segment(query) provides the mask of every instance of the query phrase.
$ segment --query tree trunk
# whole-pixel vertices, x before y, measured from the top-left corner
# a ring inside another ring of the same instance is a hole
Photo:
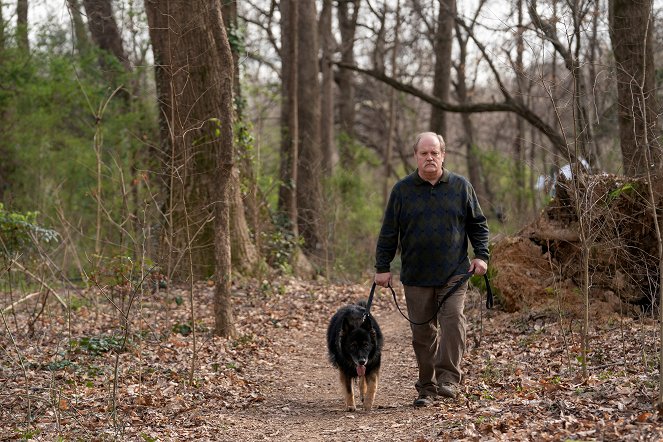
[[[437,27],[434,42],[435,64],[433,91],[433,95],[445,102],[449,102],[450,81],[451,65],[452,61],[451,54],[453,43],[453,33],[455,21],[456,9],[456,0],[439,0],[439,9]],[[431,108],[430,131],[431,130],[446,137],[446,112],[433,105]]]
[[[88,27],[94,43],[102,50],[112,55],[120,63],[121,69],[116,66],[106,58],[102,56],[99,61],[103,72],[114,89],[120,85],[121,77],[122,73],[131,71],[131,66],[128,60],[123,44],[120,32],[114,17],[111,4],[111,0],[83,0],[88,19]],[[118,97],[122,99],[128,105],[131,98],[130,88],[125,85],[118,93]]]
[[[240,274],[245,275],[255,275],[259,270],[261,260],[250,233],[244,211],[244,205],[240,187],[240,171],[238,167],[233,167],[231,178],[231,208],[230,212],[231,220],[230,226],[231,244],[232,267]]]
[[[165,236],[165,244],[175,255],[173,267],[190,256],[193,263],[193,274],[186,276],[193,278],[215,274],[216,285],[215,304],[215,332],[222,335],[234,334],[230,297],[231,263],[229,228],[231,171],[233,166],[233,120],[232,101],[233,71],[232,56],[222,19],[220,1],[186,1],[150,0],[145,3],[155,59],[157,86],[160,107],[162,144],[170,155],[169,168],[164,175],[171,175],[166,216],[169,220],[169,234]]]
[[[254,241],[251,237],[247,220],[247,213],[252,221],[253,231],[258,233],[257,186],[253,170],[253,160],[251,154],[247,150],[247,142],[248,133],[243,120],[243,111],[244,103],[241,91],[239,74],[240,38],[237,22],[237,4],[233,1],[223,1],[222,14],[227,35],[232,36],[232,41],[236,43],[230,45],[233,62],[233,89],[235,116],[236,124],[239,132],[237,137],[238,160],[241,164],[241,169],[235,164],[231,176],[232,183],[231,188],[232,195],[231,220],[230,225],[232,266],[239,274],[250,275],[254,274],[259,270],[260,257]],[[242,195],[242,182],[248,190],[245,196]]]
[[[81,12],[81,8],[78,0],[67,0],[67,6],[73,23],[75,39],[75,45],[77,50],[80,55],[84,55],[88,53],[90,46],[90,41]]]
[[[281,146],[280,181],[278,205],[279,211],[284,217],[285,227],[292,231],[296,237],[298,233],[297,224],[297,203],[296,194],[299,130],[297,117],[298,109],[298,71],[297,67],[299,63],[298,46],[298,8],[296,3],[287,0],[280,3],[281,15],[282,45],[281,49],[282,69],[282,84],[281,95],[282,99],[281,116]]]
[[[644,174],[650,164],[652,172],[658,172],[661,165],[661,148],[655,144],[659,134],[656,97],[655,68],[653,53],[653,26],[651,1],[610,0],[610,33],[616,66],[619,127],[624,173],[629,176],[639,176]]]
[[[573,162],[580,158],[586,160],[591,168],[595,168],[598,163],[592,127],[589,116],[586,81],[583,75],[583,70],[580,60],[580,51],[582,43],[580,22],[583,14],[577,4],[570,5],[574,19],[573,26],[575,48],[573,52],[566,37],[559,39],[557,33],[556,22],[549,20],[544,20],[539,16],[534,3],[528,3],[528,10],[534,26],[543,33],[546,38],[553,46],[556,52],[561,56],[568,71],[573,79],[573,95],[574,141],[575,147],[571,150],[569,145],[564,156]],[[556,107],[559,103],[553,103]]]
[[[83,0],[88,19],[88,25],[93,41],[99,48],[112,54],[123,66],[125,70],[130,71],[131,67],[124,49],[120,32],[114,17],[111,2],[110,0]]]
[[[6,201],[5,197],[9,190],[12,181],[10,176],[14,171],[16,166],[13,151],[10,147],[11,146],[10,137],[12,131],[11,127],[12,125],[8,120],[6,100],[0,100],[0,138],[4,140],[0,145],[0,158],[3,158],[0,162],[0,201]],[[5,30],[7,25],[0,6],[0,65],[7,59],[5,54],[6,48],[6,39]]]
[[[383,188],[383,207],[387,207],[391,181],[390,179],[392,166],[391,165],[391,159],[394,149],[395,140],[397,125],[397,91],[393,88],[389,88],[388,119],[388,126],[386,150],[384,161],[385,166]],[[397,58],[399,50],[399,35],[395,32],[391,58],[392,76],[398,79]],[[395,20],[395,28],[399,30],[401,22],[400,0],[397,0],[395,10],[396,17]],[[380,34],[384,39],[384,19],[386,19],[386,11],[381,20]],[[376,60],[381,59],[384,63],[384,57],[376,57]],[[382,66],[382,70],[385,70],[385,66]]]
[[[475,145],[474,138],[474,129],[470,113],[462,113],[461,120],[465,136],[464,141],[467,159],[468,177],[475,189],[480,204],[484,211],[488,208],[494,209],[494,197],[485,179],[482,179],[481,164],[477,155],[473,150]],[[459,44],[459,58],[456,67],[457,82],[455,84],[456,93],[461,104],[470,102],[469,94],[467,86],[466,64],[467,56],[467,38],[463,37],[460,27],[455,24],[456,38]]]
[[[355,120],[355,95],[354,72],[342,68],[338,74],[339,99],[340,143],[340,162],[345,169],[353,167],[353,140],[355,136],[354,124]],[[343,63],[354,64],[354,43],[358,16],[361,0],[339,0],[337,8],[338,21],[341,35],[341,59]]]
[[[296,2],[298,7],[298,73],[297,91],[298,103],[297,113],[299,133],[299,155],[297,165],[297,211],[298,229],[304,241],[303,247],[307,254],[321,258],[326,256],[326,243],[322,228],[322,200],[323,196],[319,171],[321,167],[322,159],[320,143],[320,121],[321,115],[320,86],[318,78],[319,70],[315,0],[301,0]]]
[[[515,186],[516,208],[517,216],[524,216],[525,207],[525,121],[521,118],[516,118],[516,136],[514,142],[514,154]],[[525,83],[526,81],[524,69],[523,55],[524,51],[524,38],[523,36],[525,29],[523,21],[523,0],[517,0],[516,4],[518,24],[517,23],[515,72],[516,78],[517,93],[515,100],[524,106]]]
[[[319,27],[322,57],[321,63],[322,83],[321,110],[321,147],[323,160],[322,165],[322,169],[327,176],[331,175],[335,164],[338,160],[338,154],[334,140],[334,104],[333,89],[334,85],[333,58],[332,11],[333,7],[332,0],[323,0],[323,6],[320,16]]]
[[[16,7],[16,38],[18,47],[22,50],[27,53],[29,51],[28,24],[28,0],[17,0]]]

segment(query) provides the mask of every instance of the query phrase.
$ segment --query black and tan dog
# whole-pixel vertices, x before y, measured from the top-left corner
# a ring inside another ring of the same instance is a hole
[[[339,371],[341,385],[345,396],[346,411],[352,411],[356,410],[354,395],[353,380],[358,378],[360,395],[365,410],[372,410],[378,382],[383,342],[383,336],[377,323],[371,315],[366,315],[365,304],[360,303],[353,305],[347,305],[339,309],[333,316],[330,321],[327,332],[327,341],[330,361]]]

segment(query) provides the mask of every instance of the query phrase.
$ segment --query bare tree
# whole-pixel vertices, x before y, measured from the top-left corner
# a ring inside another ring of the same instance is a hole
[[[318,172],[321,168],[322,156],[320,141],[320,126],[321,108],[320,93],[317,30],[317,19],[315,0],[300,0],[296,2],[298,9],[298,73],[297,92],[298,102],[297,113],[299,132],[299,148],[297,180],[297,191],[298,229],[304,241],[304,249],[308,254],[322,257],[326,256],[326,242],[322,227],[322,187]]]
[[[525,201],[524,197],[525,185],[525,121],[521,118],[516,118],[516,134],[514,142],[515,181],[516,187],[516,210],[518,214],[523,214]],[[514,69],[516,80],[516,94],[515,98],[522,106],[524,103],[525,86],[526,80],[525,69],[523,60],[524,50],[524,34],[525,28],[523,20],[523,0],[516,0],[517,27],[516,40],[516,59],[514,65]]]
[[[593,169],[599,167],[594,139],[593,130],[589,117],[588,102],[588,91],[587,82],[583,74],[581,57],[583,23],[589,11],[589,2],[569,2],[568,6],[572,21],[572,38],[568,35],[560,39],[557,32],[557,24],[553,19],[549,20],[542,18],[536,8],[536,2],[528,3],[528,10],[533,24],[545,39],[550,42],[563,61],[573,80],[572,89],[574,132],[576,136],[574,140],[574,156],[584,158]]]
[[[19,48],[26,52],[29,51],[28,25],[28,0],[17,0],[16,7],[16,37],[17,43]]]
[[[226,336],[235,334],[231,300],[230,191],[231,175],[234,162],[233,143],[233,68],[232,55],[222,18],[220,0],[207,1],[199,0],[189,1],[149,0],[145,3],[155,56],[157,84],[162,124],[162,143],[171,154],[172,161],[169,211],[174,213],[168,217],[175,224],[174,228],[183,233],[189,262],[191,280],[195,277],[193,253],[200,254],[198,232],[210,231],[214,243],[215,304],[215,333]]]
[[[662,162],[661,148],[655,143],[659,136],[656,95],[655,65],[653,55],[653,30],[652,1],[610,0],[610,32],[616,67],[619,129],[624,170],[625,174],[631,176],[643,175],[648,168],[652,171],[658,172]],[[647,155],[651,156],[647,162]]]
[[[297,221],[297,201],[296,196],[297,174],[297,166],[299,150],[298,103],[298,70],[299,58],[298,47],[299,43],[298,32],[298,7],[290,1],[283,1],[280,6],[281,14],[281,27],[283,36],[281,46],[281,95],[282,99],[281,116],[281,135],[280,178],[278,208],[289,224],[289,227],[296,237],[298,232]]]
[[[322,81],[321,112],[321,147],[323,159],[322,167],[326,174],[330,175],[336,162],[338,161],[338,154],[334,138],[334,76],[333,65],[334,41],[332,33],[332,0],[323,0],[323,4],[319,21],[319,35],[322,55],[321,66]]]
[[[443,101],[449,101],[450,84],[452,60],[453,35],[456,12],[456,0],[439,0],[439,10],[433,50],[435,54],[435,66],[433,84],[433,95]],[[437,107],[432,106],[430,124],[430,129],[435,132],[446,136],[447,132],[446,112]]]
[[[67,7],[72,21],[75,40],[75,46],[80,54],[86,54],[90,46],[90,41],[81,12],[81,7],[78,0],[67,0]]]
[[[113,55],[124,67],[127,71],[131,69],[123,44],[120,32],[113,14],[111,0],[83,0],[88,19],[88,26],[93,40],[97,46]]]
[[[248,131],[244,124],[243,113],[244,103],[240,83],[239,59],[240,55],[240,34],[237,21],[237,4],[233,1],[222,1],[222,15],[226,29],[226,33],[232,41],[230,45],[233,61],[233,89],[235,120],[237,127],[236,133],[238,141],[236,145],[238,160],[233,166],[231,191],[232,197],[230,229],[231,239],[231,250],[233,268],[243,275],[255,274],[259,269],[261,260],[256,246],[250,234],[247,216],[252,222],[253,232],[259,232],[259,218],[257,206],[257,185],[253,170],[253,162],[247,145]],[[242,195],[242,183],[248,190],[245,196]]]
[[[487,208],[494,204],[495,199],[490,186],[487,181],[483,176],[481,169],[481,163],[478,157],[473,151],[476,147],[475,140],[475,131],[471,113],[461,113],[461,119],[464,135],[465,150],[467,157],[468,178],[474,187],[482,207]],[[468,47],[469,35],[460,27],[458,23],[455,23],[455,34],[459,50],[459,55],[454,66],[456,73],[456,81],[453,83],[459,104],[467,104],[471,102],[470,96],[472,92],[468,86],[469,79],[467,70],[468,62]],[[469,29],[472,30],[477,18],[486,0],[482,0],[477,7],[474,16],[468,25]]]
[[[339,99],[338,103],[341,137],[340,148],[340,160],[342,165],[347,168],[352,166],[352,145],[355,134],[355,95],[354,72],[347,70],[342,70],[338,73]],[[337,7],[338,20],[341,37],[340,47],[342,63],[354,64],[355,35],[361,2],[360,0],[339,0]]]

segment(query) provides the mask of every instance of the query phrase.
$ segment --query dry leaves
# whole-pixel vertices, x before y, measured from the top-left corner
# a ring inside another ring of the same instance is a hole
[[[484,312],[481,330],[478,293],[468,301],[468,351],[465,358],[466,377],[459,400],[442,402],[424,410],[412,408],[416,367],[410,348],[408,327],[384,292],[376,296],[373,311],[385,333],[386,347],[377,400],[378,409],[371,413],[344,413],[335,374],[328,364],[324,342],[327,320],[340,305],[368,296],[368,285],[336,285],[287,279],[275,281],[246,282],[233,288],[238,338],[226,339],[212,336],[213,287],[204,281],[195,291],[197,347],[193,384],[189,382],[193,345],[187,292],[176,289],[136,299],[125,347],[122,322],[109,303],[89,292],[71,292],[84,305],[67,316],[57,304],[49,304],[35,324],[32,336],[25,325],[36,306],[27,304],[14,316],[9,314],[0,334],[0,440],[31,438],[38,440],[200,440],[445,440],[654,440],[662,438],[661,419],[655,407],[658,391],[656,321],[645,318],[620,317],[613,314],[593,318],[589,379],[580,379],[578,320],[568,311],[544,307],[524,313]]]

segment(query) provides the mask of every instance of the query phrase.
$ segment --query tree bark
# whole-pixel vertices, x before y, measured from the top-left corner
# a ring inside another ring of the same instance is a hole
[[[338,154],[334,140],[334,98],[333,89],[334,85],[333,58],[332,12],[333,7],[332,0],[323,0],[323,6],[320,16],[319,27],[322,57],[321,64],[322,84],[321,107],[321,147],[323,160],[322,163],[322,169],[327,177],[333,173],[334,166],[338,159]]]
[[[322,191],[319,171],[322,165],[322,157],[320,143],[320,130],[321,106],[320,95],[317,31],[317,17],[314,0],[297,0],[298,12],[298,70],[297,95],[298,99],[299,155],[297,165],[297,197],[298,229],[304,241],[303,247],[307,254],[322,258],[326,256],[326,243],[322,228]]]
[[[257,186],[253,170],[253,161],[251,153],[247,149],[248,131],[245,126],[243,118],[243,111],[244,103],[241,91],[239,72],[240,38],[237,22],[237,5],[235,1],[222,0],[222,12],[226,33],[233,42],[230,46],[233,63],[233,89],[235,120],[239,133],[237,139],[238,161],[242,168],[235,164],[231,176],[231,187],[232,199],[230,228],[232,265],[239,274],[250,275],[254,274],[259,270],[261,258],[250,233],[247,218],[251,220],[254,233],[258,231]],[[245,196],[242,195],[242,182],[248,190]]]
[[[122,65],[126,71],[130,71],[131,69],[123,44],[120,32],[114,17],[111,2],[110,0],[83,0],[88,19],[88,25],[92,39],[97,46],[113,55]]]
[[[352,159],[352,146],[355,135],[354,125],[355,121],[355,95],[354,72],[347,70],[341,70],[338,74],[339,100],[339,117],[341,137],[340,142],[340,161],[344,168],[350,168],[354,165]],[[339,0],[337,8],[338,21],[341,37],[341,59],[342,63],[354,64],[354,42],[361,0]]]
[[[456,0],[439,0],[439,8],[438,19],[434,42],[435,64],[433,90],[433,95],[443,101],[449,102],[450,80],[452,59],[451,55],[453,43],[453,34],[456,11]],[[447,124],[445,111],[435,106],[431,106],[430,130],[431,130],[446,137],[446,132]]]
[[[73,25],[75,38],[75,45],[79,54],[83,55],[88,53],[90,46],[90,41],[81,12],[81,7],[78,0],[67,0],[67,5]]]
[[[513,158],[515,163],[516,209],[518,216],[524,214],[525,206],[525,122],[522,118],[516,117],[516,136],[514,142],[514,154]],[[516,0],[517,17],[516,54],[515,67],[517,96],[514,98],[522,105],[524,105],[525,84],[526,80],[525,76],[523,59],[524,49],[524,37],[525,27],[523,21],[523,0]]]
[[[387,207],[391,183],[390,177],[392,168],[391,159],[394,149],[395,140],[397,125],[397,91],[393,88],[389,88],[388,117],[388,127],[384,162],[385,166],[382,198],[383,196],[383,207]],[[394,36],[394,41],[391,56],[392,77],[398,78],[397,63],[397,58],[399,51],[399,36],[397,32]],[[400,0],[397,0],[395,10],[396,17],[395,22],[396,29],[400,28],[401,21]],[[381,24],[378,41],[384,40],[384,26],[386,18],[386,9],[380,21]],[[386,70],[384,63],[384,56],[376,56],[376,61],[381,60],[383,65],[381,67],[382,71]],[[376,45],[376,52],[378,49],[378,45]],[[384,48],[384,44],[380,45]]]
[[[29,43],[28,32],[29,28],[28,19],[28,0],[17,0],[16,7],[16,38],[18,47],[22,50],[27,53],[29,50]]]
[[[10,148],[11,143],[9,142],[12,131],[11,124],[8,120],[7,104],[4,100],[0,100],[0,137],[6,142],[0,143],[0,156],[3,160],[0,163],[0,201],[6,201],[5,197],[10,188],[12,182],[11,175],[14,171],[16,167],[16,163],[13,152]],[[5,31],[7,26],[0,6],[0,60],[6,60],[6,36]]]
[[[154,53],[161,120],[162,145],[168,148],[171,158],[170,169],[165,172],[173,177],[171,181],[167,217],[170,221],[172,235],[166,238],[167,245],[180,254],[176,263],[190,254],[195,267],[192,278],[215,273],[215,333],[226,336],[234,334],[231,298],[231,252],[229,228],[231,174],[234,162],[233,143],[233,68],[232,55],[221,15],[220,0],[204,1],[147,0],[145,4]]]
[[[282,82],[281,133],[280,180],[278,204],[279,211],[283,216],[288,225],[284,227],[292,231],[296,237],[298,233],[297,224],[297,200],[296,196],[299,131],[298,124],[298,71],[297,67],[299,63],[298,48],[298,8],[295,2],[286,0],[280,3],[281,17],[282,41],[281,52],[282,68],[281,72]]]
[[[469,113],[461,113],[461,121],[465,135],[464,140],[467,159],[468,177],[474,187],[481,206],[485,211],[489,206],[492,210],[492,204],[494,197],[489,186],[487,185],[486,180],[482,179],[481,164],[477,156],[473,150],[475,147],[473,122]],[[470,103],[470,95],[468,91],[467,84],[466,64],[467,56],[467,38],[463,37],[460,27],[456,24],[456,38],[459,44],[459,57],[456,69],[457,82],[455,84],[455,88],[458,98],[459,104],[466,104]]]
[[[566,67],[573,79],[573,109],[575,146],[573,156],[579,156],[586,160],[592,169],[597,169],[598,163],[592,127],[587,102],[588,90],[581,63],[579,58],[582,41],[580,23],[586,10],[581,11],[576,5],[572,5],[572,13],[574,17],[573,24],[575,50],[573,51],[558,38],[556,24],[553,20],[545,20],[540,17],[533,3],[529,3],[528,10],[533,24],[553,46],[555,50],[562,58]],[[567,154],[566,159],[571,155]],[[558,103],[553,103],[556,107]]]
[[[99,60],[103,73],[114,89],[120,86],[121,78],[121,74],[131,71],[131,66],[125,51],[121,35],[113,14],[111,0],[83,0],[88,19],[88,26],[93,41],[101,50],[113,55],[119,64],[119,67],[102,55]],[[118,93],[118,97],[122,99],[128,107],[132,94],[128,85],[124,85]]]
[[[642,176],[650,166],[652,172],[658,172],[661,166],[661,148],[656,144],[659,134],[656,97],[655,68],[653,53],[653,14],[651,1],[610,0],[610,32],[616,67],[619,129],[624,172],[627,176]]]

